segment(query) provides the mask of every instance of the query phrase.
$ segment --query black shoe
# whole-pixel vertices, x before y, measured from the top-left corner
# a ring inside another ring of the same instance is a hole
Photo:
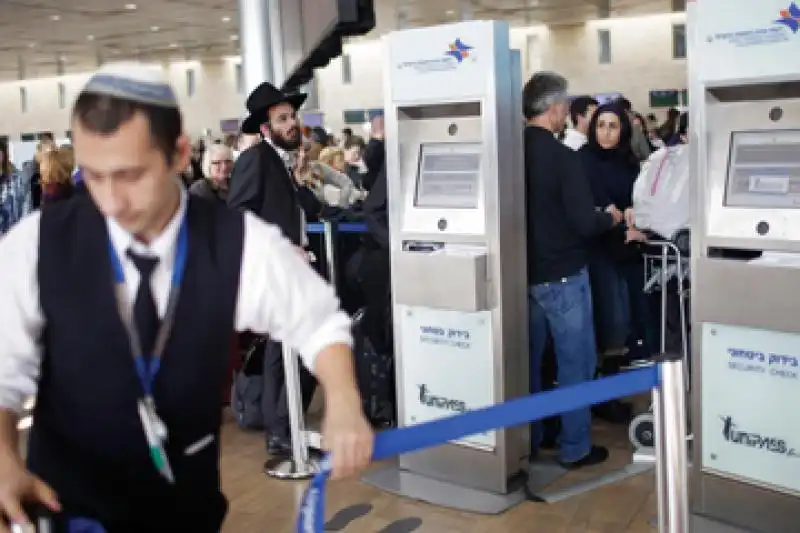
[[[291,439],[277,435],[268,437],[267,442],[267,454],[274,456],[280,456],[291,455],[292,452]]]
[[[564,468],[572,470],[595,465],[605,462],[609,458],[609,453],[607,448],[600,446],[595,446],[593,445],[588,455],[577,461],[573,462],[559,462]]]

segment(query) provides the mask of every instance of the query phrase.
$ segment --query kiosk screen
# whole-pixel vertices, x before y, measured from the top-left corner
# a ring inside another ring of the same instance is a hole
[[[477,207],[479,199],[481,152],[481,145],[477,143],[429,143],[421,146],[414,206],[425,208],[445,208],[468,209]]]
[[[726,186],[725,205],[730,207],[751,208],[800,208],[800,130],[784,130],[786,131],[732,132]]]

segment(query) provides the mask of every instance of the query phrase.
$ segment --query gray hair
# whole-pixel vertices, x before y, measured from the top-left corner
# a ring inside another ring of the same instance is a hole
[[[568,100],[568,82],[564,77],[554,72],[540,72],[533,75],[529,81],[525,84],[523,91],[523,113],[527,119],[532,119],[544,113],[554,104]]]
[[[201,165],[203,174],[207,179],[211,174],[211,164],[213,159],[221,155],[232,161],[233,159],[233,152],[230,147],[219,143],[214,143],[207,147],[203,155],[202,165]]]

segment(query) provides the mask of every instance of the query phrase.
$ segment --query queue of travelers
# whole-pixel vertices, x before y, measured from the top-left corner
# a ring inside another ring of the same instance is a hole
[[[631,102],[623,97],[602,105],[590,96],[567,97],[568,81],[556,73],[536,73],[523,89],[524,112],[528,122],[525,137],[526,184],[528,188],[528,223],[531,335],[531,391],[536,392],[549,387],[575,384],[596,378],[599,368],[614,372],[636,361],[650,358],[658,350],[658,330],[644,289],[643,246],[649,235],[638,227],[634,207],[634,186],[642,173],[642,165],[652,157],[661,160],[665,151],[656,148],[686,141],[687,119],[671,109],[666,122],[658,129],[655,144],[646,120],[632,109]],[[573,468],[600,463],[608,457],[608,450],[591,442],[591,409],[587,408],[562,415],[556,424],[534,424],[532,455],[542,448],[558,448],[559,460],[564,467]],[[546,359],[545,346],[552,346],[551,360]],[[572,128],[566,129],[567,117],[571,118]],[[548,372],[548,366],[555,366],[555,372]],[[544,384],[542,375],[551,377]]]

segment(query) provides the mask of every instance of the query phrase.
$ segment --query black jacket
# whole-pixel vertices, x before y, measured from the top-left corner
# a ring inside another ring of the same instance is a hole
[[[370,140],[365,149],[363,157],[364,162],[367,168],[367,172],[362,179],[362,184],[367,191],[371,191],[375,184],[385,164],[385,141],[374,138]]]
[[[249,210],[264,220],[278,226],[295,245],[302,246],[303,238],[302,209],[293,180],[289,174],[283,161],[276,151],[266,142],[260,142],[241,153],[236,161],[229,184],[228,205],[233,208]]]
[[[377,175],[373,186],[364,203],[363,209],[364,219],[369,237],[378,247],[389,250],[389,232],[387,202],[387,178],[385,165],[383,165]]]

